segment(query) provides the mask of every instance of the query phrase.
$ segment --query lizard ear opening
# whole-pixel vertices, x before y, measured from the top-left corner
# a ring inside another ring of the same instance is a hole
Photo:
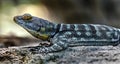
[[[27,14],[25,14],[22,16],[23,20],[28,20],[32,19],[32,16],[31,15],[26,13]]]

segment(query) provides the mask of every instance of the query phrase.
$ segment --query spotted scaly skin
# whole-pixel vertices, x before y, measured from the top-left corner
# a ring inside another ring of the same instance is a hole
[[[17,24],[21,26],[25,29],[31,34],[35,37],[45,41],[48,41],[53,44],[52,45],[47,47],[46,46],[42,46],[28,47],[30,50],[35,52],[36,53],[42,53],[55,52],[59,51],[64,50],[69,47],[80,46],[106,46],[111,45],[115,46],[119,44],[120,36],[119,37],[120,31],[120,29],[109,26],[96,24],[56,24],[40,18],[33,16],[29,14],[25,14],[20,16],[16,16],[15,15],[14,20]]]

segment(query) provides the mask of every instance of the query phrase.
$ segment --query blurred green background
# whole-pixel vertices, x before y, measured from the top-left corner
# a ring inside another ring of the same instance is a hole
[[[24,30],[24,29],[13,22],[13,17],[17,15],[20,15],[25,13],[29,13],[35,16],[36,16],[49,20],[53,22],[60,23],[87,23],[100,24],[104,24],[111,25],[116,27],[120,27],[120,0],[0,0],[0,36],[7,35],[14,35],[22,37],[27,36],[32,36]]]

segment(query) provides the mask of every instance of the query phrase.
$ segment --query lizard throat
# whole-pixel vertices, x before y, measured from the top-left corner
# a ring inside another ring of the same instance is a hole
[[[38,32],[36,32],[32,30],[27,29],[28,32],[35,37],[44,41],[50,40],[49,39],[49,35],[45,34],[41,34]]]

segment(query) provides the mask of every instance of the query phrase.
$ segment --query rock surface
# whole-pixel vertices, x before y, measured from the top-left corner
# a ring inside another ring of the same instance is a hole
[[[119,45],[117,46],[84,46],[70,47],[67,49],[62,51],[50,53],[43,53],[37,54],[33,54],[29,51],[21,47],[7,48],[1,48],[0,51],[0,64],[120,64],[120,47]]]

